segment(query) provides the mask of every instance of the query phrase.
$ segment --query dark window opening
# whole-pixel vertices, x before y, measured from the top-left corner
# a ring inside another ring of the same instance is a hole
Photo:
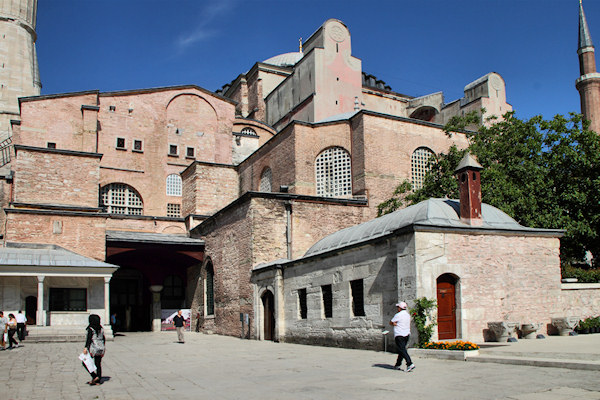
[[[323,285],[322,287],[321,285],[322,291],[323,302],[324,316],[326,318],[332,318],[332,285]]]
[[[87,292],[85,288],[50,288],[49,296],[50,306],[50,311],[87,311]]]
[[[47,144],[47,148],[54,149],[56,149],[56,143],[52,142],[48,142]]]
[[[116,147],[119,149],[124,149],[125,147],[125,138],[117,138]]]
[[[143,145],[142,140],[134,140],[133,150],[136,151],[143,151]]]
[[[185,293],[184,284],[182,278],[176,275],[169,275],[164,279],[163,286],[163,290],[161,296],[161,302],[162,308],[169,309],[176,309],[180,308],[184,306],[185,297]]]
[[[169,155],[176,156],[178,155],[178,146],[176,145],[170,145],[169,148]]]
[[[195,157],[195,151],[194,147],[187,147],[186,152],[186,157],[193,158]]]
[[[299,303],[300,317],[302,319],[307,319],[307,292],[305,288],[303,289],[299,289],[298,292]]]
[[[208,264],[206,274],[206,315],[214,315],[214,272],[212,264]]]
[[[355,280],[350,282],[351,288],[352,306],[353,316],[365,316],[364,307],[364,296],[363,279],[358,279],[360,280]]]

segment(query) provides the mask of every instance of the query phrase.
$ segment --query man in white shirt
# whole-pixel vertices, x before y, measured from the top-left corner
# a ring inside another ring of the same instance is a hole
[[[390,325],[394,326],[394,337],[396,346],[398,353],[398,357],[394,368],[402,371],[401,367],[402,361],[405,358],[407,367],[406,372],[412,371],[415,367],[407,351],[406,346],[409,340],[410,334],[411,317],[407,310],[407,305],[404,301],[396,304],[398,312],[394,316],[390,322]]]
[[[25,332],[26,318],[22,310],[19,310],[17,314],[16,313],[17,329],[17,334],[20,341],[23,341],[25,337]]]

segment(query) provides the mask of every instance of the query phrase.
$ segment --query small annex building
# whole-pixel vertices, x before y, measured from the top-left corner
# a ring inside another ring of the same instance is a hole
[[[582,313],[581,298],[597,303],[600,299],[584,290],[577,293],[562,290],[559,253],[559,239],[564,232],[558,230],[536,229],[522,226],[501,210],[481,202],[478,163],[467,154],[457,169],[461,180],[461,200],[443,199],[430,199],[361,224],[337,231],[314,244],[301,258],[294,260],[279,260],[259,265],[253,269],[252,280],[255,286],[255,300],[256,330],[261,337],[290,342],[383,350],[382,332],[396,311],[394,304],[403,299],[412,306],[414,300],[423,297],[437,300],[438,311],[433,340],[458,338],[479,342],[489,339],[487,322],[504,321],[541,324],[540,333],[546,333],[552,318],[564,316],[573,311],[572,304],[578,304],[576,312]],[[417,340],[416,331],[413,326],[411,341]]]

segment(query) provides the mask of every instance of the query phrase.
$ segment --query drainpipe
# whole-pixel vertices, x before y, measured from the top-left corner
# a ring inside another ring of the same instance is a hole
[[[287,255],[287,259],[292,260],[292,240],[291,223],[292,205],[290,200],[286,200],[284,203],[286,216],[286,239]]]

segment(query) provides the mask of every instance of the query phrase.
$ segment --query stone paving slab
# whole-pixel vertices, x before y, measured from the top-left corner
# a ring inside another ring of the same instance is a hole
[[[98,387],[84,384],[90,378],[77,358],[83,343],[24,343],[25,347],[0,352],[0,399],[7,399],[290,399],[334,399],[401,398],[428,399],[481,399],[550,400],[561,398],[578,399],[600,399],[600,382],[597,371],[586,371],[513,365],[473,363],[469,362],[415,358],[416,369],[410,373],[392,370],[396,355],[389,353],[266,342],[187,332],[185,344],[177,344],[174,332],[160,333],[128,333],[107,344],[107,353],[103,362],[104,383]]]

